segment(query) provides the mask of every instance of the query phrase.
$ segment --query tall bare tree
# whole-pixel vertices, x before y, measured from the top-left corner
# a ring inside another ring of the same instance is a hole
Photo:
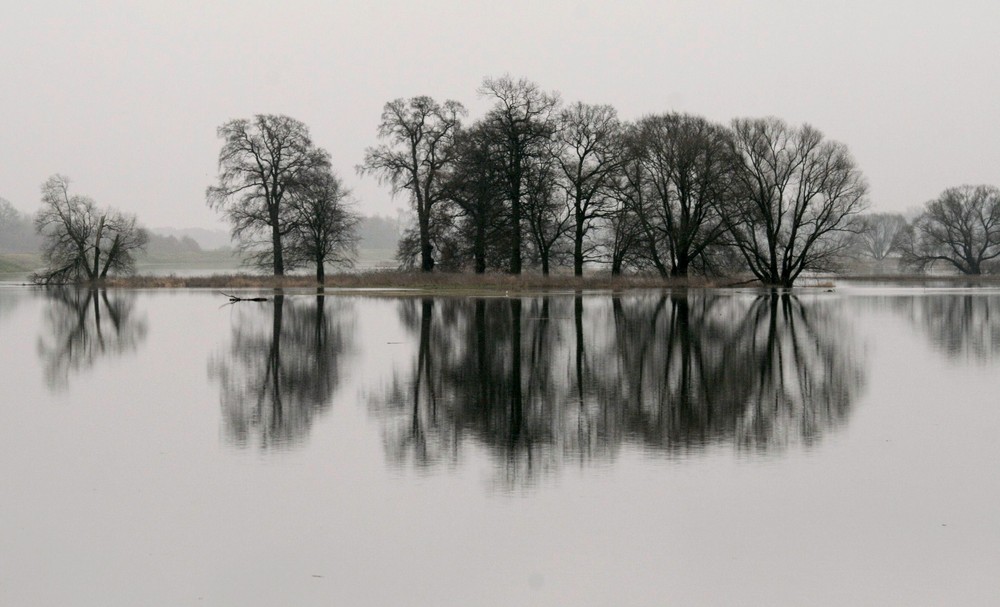
[[[238,239],[244,249],[253,253],[253,258],[259,265],[270,264],[275,275],[283,275],[286,270],[283,240],[295,227],[285,203],[287,196],[303,178],[318,171],[329,170],[329,153],[313,144],[308,129],[302,122],[283,115],[258,114],[251,119],[230,120],[218,128],[218,136],[224,141],[218,159],[219,183],[207,189],[207,202],[213,208],[223,212],[231,223],[233,236]]]
[[[804,270],[833,270],[839,256],[850,243],[845,236],[853,229],[852,218],[867,207],[867,184],[846,147],[841,143],[825,140],[819,131],[808,125],[795,128],[776,118],[733,120],[730,144],[734,169],[733,174],[732,203],[722,215],[734,242],[752,273],[764,283],[789,287]]]
[[[902,263],[922,270],[935,261],[941,261],[951,265],[964,274],[982,274],[984,262],[1000,257],[1000,189],[989,185],[972,186],[966,185],[945,190],[938,198],[927,203],[924,211],[915,221],[911,229],[905,235],[902,246]]]
[[[93,200],[87,197],[69,194],[69,178],[57,174],[49,178],[42,186],[42,207],[35,218],[35,229],[43,237],[42,254],[47,267],[33,277],[40,283],[57,283],[74,280],[97,280],[105,278],[110,273],[128,274],[134,271],[135,253],[145,248],[148,238],[147,232],[137,225],[136,217],[111,209],[100,209]]]
[[[417,215],[421,254],[421,269],[426,272],[433,270],[432,245],[431,241],[433,208],[441,199],[440,182],[452,158],[452,144],[466,110],[459,102],[448,100],[441,104],[428,96],[418,96],[408,100],[398,99],[388,102],[384,107],[377,135],[387,143],[366,150],[364,163],[357,168],[360,174],[375,174],[380,181],[390,183],[394,195],[404,190],[409,193]]]
[[[593,253],[596,246],[587,242],[588,235],[612,206],[612,199],[608,190],[608,181],[621,157],[621,126],[614,108],[609,105],[593,105],[576,102],[559,113],[558,149],[557,158],[568,202],[572,210],[573,264],[575,276],[582,275],[584,262],[595,259]]]
[[[522,270],[522,242],[523,198],[525,191],[526,168],[531,159],[548,153],[547,147],[556,129],[555,117],[559,106],[558,94],[544,92],[537,84],[525,79],[514,80],[508,75],[497,78],[485,78],[479,92],[482,96],[494,100],[494,105],[483,121],[483,127],[489,131],[493,140],[500,146],[505,175],[505,195],[510,206],[511,250],[509,270],[510,274],[520,274]]]
[[[642,186],[646,191],[644,203],[635,208],[646,231],[649,245],[658,249],[652,257],[656,260],[668,260],[670,275],[686,276],[691,266],[705,253],[707,248],[718,242],[726,229],[719,211],[725,198],[731,167],[725,130],[701,117],[675,113],[645,117],[639,121],[636,132],[639,164],[642,169]],[[662,263],[658,268],[662,272],[666,269]]]

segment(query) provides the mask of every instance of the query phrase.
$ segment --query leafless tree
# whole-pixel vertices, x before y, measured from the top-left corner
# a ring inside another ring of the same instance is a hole
[[[482,96],[495,100],[494,105],[483,121],[483,127],[489,131],[493,140],[501,147],[502,162],[504,169],[504,192],[510,208],[511,250],[509,270],[510,274],[520,274],[522,270],[522,242],[523,198],[525,191],[526,169],[531,159],[548,153],[547,147],[556,129],[555,118],[559,103],[558,95],[542,91],[538,85],[525,79],[514,80],[508,75],[497,78],[485,78],[479,92]]]
[[[78,280],[97,280],[105,278],[109,273],[128,274],[134,271],[135,253],[144,248],[148,240],[148,233],[137,225],[135,216],[108,209],[100,209],[92,199],[82,196],[69,194],[69,179],[61,175],[53,175],[42,186],[42,207],[35,218],[35,229],[43,237],[42,253],[46,268],[33,277],[38,282],[47,284]]]
[[[902,238],[902,264],[923,270],[933,262],[942,261],[952,265],[961,273],[976,275],[983,273],[983,263],[1000,256],[1000,189],[989,185],[972,186],[966,185],[945,190],[937,199],[927,203],[925,209]]]
[[[456,227],[459,239],[466,243],[466,249],[473,259],[475,273],[484,273],[488,267],[495,267],[509,252],[509,247],[505,247],[507,231],[506,226],[508,214],[503,196],[504,172],[496,147],[481,124],[476,124],[460,132],[455,141],[454,165],[443,185],[443,195],[447,202],[448,214],[454,218],[452,222]]]
[[[725,130],[701,117],[675,113],[649,116],[639,121],[635,132],[638,162],[641,172],[638,176],[639,186],[646,190],[643,202],[635,210],[647,234],[647,244],[658,249],[651,254],[662,274],[666,269],[665,261],[669,263],[669,274],[686,277],[692,264],[705,254],[707,248],[717,243],[726,229],[720,214],[720,207],[725,197],[731,169]]]
[[[339,178],[329,171],[321,171],[303,180],[288,201],[292,216],[292,230],[289,235],[289,257],[293,264],[306,263],[315,263],[317,283],[323,284],[325,277],[324,265],[328,263],[351,266],[356,255],[358,215],[351,207],[349,201],[350,192],[344,187]]]
[[[595,252],[596,244],[587,242],[589,233],[613,206],[608,186],[609,180],[621,157],[621,126],[614,108],[609,105],[593,105],[576,102],[559,113],[559,130],[557,136],[557,159],[567,200],[571,208],[574,275],[581,276],[585,261],[596,260]]]
[[[366,150],[364,163],[357,168],[360,174],[375,174],[380,180],[391,185],[393,194],[407,190],[417,214],[421,254],[421,268],[424,272],[433,270],[431,227],[434,206],[441,200],[440,183],[444,172],[452,159],[452,143],[461,126],[461,119],[467,112],[459,102],[448,100],[441,104],[428,96],[418,96],[408,100],[398,99],[388,102],[384,107],[377,135],[387,143]]]
[[[867,207],[867,184],[846,147],[841,143],[825,140],[819,131],[808,125],[794,128],[775,118],[733,120],[730,143],[734,170],[731,202],[723,216],[730,235],[752,273],[764,283],[789,287],[804,270],[832,270],[849,242],[845,237],[853,227],[851,219]]]
[[[565,192],[557,183],[557,164],[553,156],[543,156],[531,160],[525,170],[523,212],[533,247],[533,253],[541,267],[543,275],[549,275],[551,263],[559,261],[559,245],[572,227],[573,211]]]
[[[258,114],[251,119],[230,120],[218,128],[218,136],[224,141],[218,159],[219,183],[207,189],[207,202],[213,208],[223,212],[231,223],[233,236],[239,241],[244,250],[253,253],[253,260],[259,265],[271,265],[275,275],[284,275],[286,268],[283,240],[295,227],[289,216],[287,196],[306,175],[329,169],[329,154],[313,144],[307,127],[301,122],[287,116]]]
[[[880,263],[884,261],[889,255],[898,249],[901,243],[900,238],[907,226],[907,221],[901,214],[893,213],[872,213],[860,215],[857,219],[858,229],[855,238],[855,245],[859,253]]]

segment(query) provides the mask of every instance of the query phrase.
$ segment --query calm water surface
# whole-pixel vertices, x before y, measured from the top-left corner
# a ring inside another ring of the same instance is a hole
[[[47,291],[7,286],[0,296],[0,605],[999,605],[1000,575],[1000,291],[987,289],[849,288],[776,297],[753,291],[509,298],[390,298],[287,293],[268,302],[227,305],[217,293],[194,291]]]

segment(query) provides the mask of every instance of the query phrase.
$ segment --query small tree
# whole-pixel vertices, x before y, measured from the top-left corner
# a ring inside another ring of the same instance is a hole
[[[147,232],[137,225],[135,216],[108,209],[100,209],[92,199],[77,195],[69,196],[69,178],[55,174],[42,185],[42,207],[35,219],[36,230],[43,237],[42,254],[47,268],[34,276],[35,281],[46,284],[77,280],[97,280],[105,278],[111,273],[128,274],[134,272],[135,252],[144,249],[148,240]]]
[[[232,234],[240,243],[244,251],[250,251],[257,265],[270,265],[275,275],[283,275],[286,269],[283,238],[295,228],[285,203],[289,193],[308,175],[329,169],[329,156],[326,151],[313,145],[307,126],[288,116],[259,114],[250,119],[231,120],[218,128],[218,135],[224,142],[219,154],[219,184],[208,188],[206,195],[209,206],[225,213],[232,226]]]
[[[924,211],[903,235],[901,264],[923,271],[930,264],[936,261],[942,261],[952,265],[961,273],[975,275],[982,274],[984,262],[1000,256],[1000,189],[989,185],[972,186],[966,185],[945,190],[937,199],[927,203]]]
[[[289,235],[288,254],[292,266],[302,263],[315,263],[317,283],[323,284],[325,278],[324,265],[328,263],[352,266],[356,253],[358,216],[349,205],[349,192],[332,172],[326,171],[317,173],[302,181],[288,201],[292,217],[290,221],[293,227]]]

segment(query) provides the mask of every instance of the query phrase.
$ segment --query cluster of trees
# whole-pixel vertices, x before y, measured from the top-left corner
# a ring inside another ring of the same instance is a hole
[[[70,178],[58,174],[50,177],[42,186],[42,207],[34,219],[35,229],[42,239],[42,256],[47,267],[33,276],[36,282],[46,284],[85,280],[91,281],[105,278],[110,273],[131,273],[134,269],[136,253],[144,249],[149,238],[146,230],[138,225],[135,216],[112,209],[99,207],[92,198],[69,193]]]
[[[553,265],[571,265],[578,276],[587,262],[604,262],[615,275],[627,270],[683,276],[691,272],[718,273],[738,266],[766,283],[790,285],[803,270],[829,269],[849,244],[854,218],[867,207],[867,184],[844,144],[830,141],[811,126],[793,127],[775,118],[734,120],[728,127],[688,114],[651,115],[632,123],[621,120],[612,106],[580,103],[564,104],[558,94],[545,91],[534,83],[505,76],[485,79],[478,93],[494,101],[491,110],[468,126],[461,122],[468,112],[457,101],[438,102],[428,97],[393,100],[385,106],[378,129],[380,144],[367,150],[360,172],[373,175],[411,199],[417,222],[400,243],[400,259],[429,272],[437,264],[452,269],[471,267],[478,273],[493,269],[519,274],[527,264],[548,272]]]
[[[325,264],[351,264],[355,254],[357,216],[349,203],[349,192],[332,170],[328,153],[313,143],[307,127],[299,121],[284,115],[256,115],[250,119],[230,120],[218,128],[218,135],[224,142],[220,151],[218,184],[207,189],[207,204],[223,213],[231,223],[233,236],[253,265],[272,268],[275,275],[309,264],[315,264],[317,280],[323,282]]]

